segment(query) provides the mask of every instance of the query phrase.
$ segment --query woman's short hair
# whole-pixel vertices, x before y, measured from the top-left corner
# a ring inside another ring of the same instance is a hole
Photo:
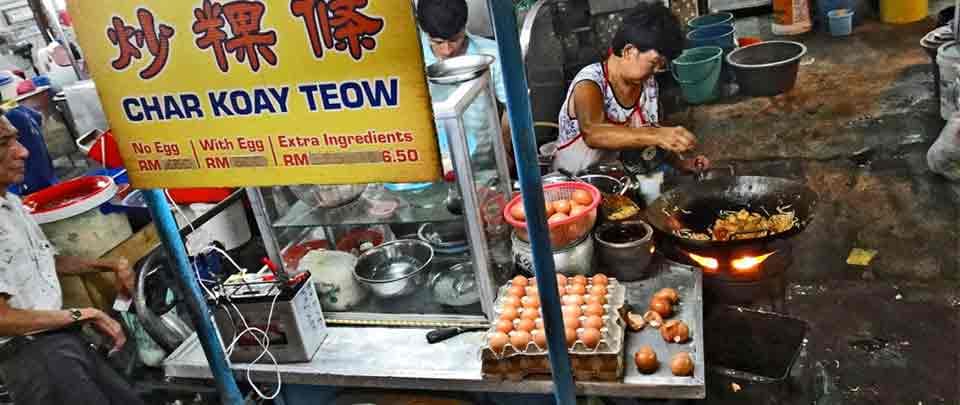
[[[677,58],[684,48],[685,39],[681,24],[675,15],[667,8],[658,2],[652,3],[643,3],[637,6],[624,17],[622,27],[614,36],[611,42],[611,48],[614,54],[621,56],[622,50],[628,45],[632,45],[642,52],[655,50],[663,56],[669,59]]]

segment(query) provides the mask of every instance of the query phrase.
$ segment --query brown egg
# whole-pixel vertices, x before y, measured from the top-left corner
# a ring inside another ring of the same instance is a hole
[[[654,373],[659,367],[659,363],[656,354],[650,346],[646,345],[640,348],[635,354],[634,358],[636,366],[641,373],[648,374]]]
[[[573,345],[577,339],[577,333],[575,329],[571,328],[565,328],[565,335],[567,346],[568,347],[574,346]]]
[[[514,328],[513,321],[503,320],[502,319],[497,321],[496,326],[496,330],[502,333],[507,333],[511,332]]]
[[[543,319],[541,318],[536,318],[534,322],[535,322],[535,328],[538,329],[544,329]]]
[[[644,321],[652,327],[655,328],[660,328],[663,322],[662,318],[659,313],[655,312],[656,311],[648,310],[643,316]]]
[[[512,322],[515,319],[519,317],[519,313],[515,307],[511,306],[505,306],[499,318],[502,320],[507,320]]]
[[[500,332],[496,332],[489,335],[488,342],[490,348],[496,353],[502,353],[504,346],[509,342],[509,338],[507,334]]]
[[[668,320],[660,328],[661,335],[664,340],[669,343],[683,343],[689,340],[690,331],[688,326],[684,322],[677,320]]]
[[[663,288],[654,294],[654,298],[660,298],[665,299],[672,304],[676,304],[679,300],[679,294],[675,289],[671,288]]]
[[[604,296],[587,295],[586,297],[585,295],[585,303],[588,304],[599,303],[597,304],[603,305],[607,303],[606,297]]]
[[[506,306],[518,307],[521,306],[520,299],[519,297],[509,295],[502,298],[503,305]]]
[[[556,275],[557,286],[566,286],[568,282],[568,280],[566,276],[562,274],[558,273]]]
[[[567,294],[576,295],[584,295],[586,292],[586,286],[578,284],[571,284],[573,285],[568,285],[566,289]]]
[[[533,320],[527,319],[521,319],[517,324],[516,329],[528,332],[532,331],[535,327],[535,323]]]
[[[531,333],[532,338],[535,344],[541,349],[547,349],[546,336],[545,331],[541,329],[534,329]]]
[[[532,320],[536,319],[540,317],[539,311],[537,309],[533,308],[525,308],[520,314],[520,318],[523,319]]]
[[[591,349],[595,349],[599,345],[602,335],[599,329],[591,328],[584,328],[580,335],[580,339],[587,347]]]
[[[602,285],[593,285],[590,289],[590,295],[597,296],[605,296],[608,294],[608,290],[606,286]]]
[[[521,303],[524,308],[528,308],[537,309],[540,307],[540,299],[536,296],[525,296],[521,299]]]
[[[671,371],[676,376],[688,376],[692,375],[694,368],[694,364],[690,356],[687,352],[680,352],[675,354],[671,360]]]
[[[603,327],[603,320],[601,316],[593,315],[588,315],[585,320],[581,322],[584,328],[590,328],[599,329]]]
[[[539,292],[538,287],[534,285],[530,285],[525,288],[526,295],[533,296],[538,296]]]
[[[587,285],[588,280],[585,276],[581,275],[577,275],[570,279],[571,284]]]
[[[659,298],[653,298],[650,303],[649,309],[659,314],[663,318],[668,318],[673,315],[673,309],[671,303],[665,299]]]
[[[520,330],[515,330],[509,334],[510,342],[517,350],[522,351],[526,349],[527,345],[531,340],[531,336],[529,332]]]
[[[512,285],[514,286],[527,287],[529,283],[529,280],[525,277],[521,275],[516,275],[512,280]]]
[[[591,315],[596,316],[602,316],[605,312],[605,308],[600,304],[596,303],[592,303],[587,305],[584,313],[589,316]]]
[[[520,298],[526,295],[526,291],[524,287],[518,286],[511,286],[508,291],[508,295],[514,297]]]
[[[564,319],[569,317],[576,318],[582,316],[582,309],[578,306],[564,305],[566,306],[562,306],[562,312]]]
[[[595,285],[608,285],[609,281],[608,277],[606,275],[602,274],[595,274],[591,279],[592,283]]]
[[[572,305],[579,306],[584,304],[586,299],[581,295],[563,295],[561,299],[563,305]]]
[[[563,320],[565,328],[569,328],[576,329],[580,327],[580,322],[579,318],[575,317],[564,317]]]

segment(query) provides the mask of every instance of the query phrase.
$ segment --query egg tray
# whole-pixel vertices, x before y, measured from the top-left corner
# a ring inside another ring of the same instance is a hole
[[[626,299],[626,287],[615,279],[610,278],[608,284],[607,304],[604,305],[605,312],[603,316],[604,324],[601,330],[601,340],[596,348],[590,348],[578,338],[568,350],[575,377],[580,380],[610,381],[619,379],[623,372],[623,358],[625,323],[620,315]],[[551,374],[546,347],[540,348],[532,341],[524,348],[517,348],[508,342],[501,353],[494,352],[486,343],[481,349],[482,370],[486,377],[503,377],[513,380],[518,380],[530,375]],[[496,318],[498,320],[503,308],[503,299],[507,294],[511,285],[507,283],[499,289],[495,306]],[[488,330],[488,334],[496,331],[495,325]],[[580,316],[582,321],[586,316]]]

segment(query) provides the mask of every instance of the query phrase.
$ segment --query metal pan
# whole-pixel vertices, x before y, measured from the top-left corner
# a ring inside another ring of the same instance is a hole
[[[769,242],[778,239],[786,239],[802,232],[813,219],[818,195],[804,184],[789,179],[755,176],[733,176],[706,180],[694,183],[683,184],[665,192],[647,208],[646,215],[651,226],[677,244],[698,248],[722,248],[749,245]],[[796,214],[799,225],[787,231],[758,238],[723,241],[704,241],[682,238],[675,235],[674,230],[690,229],[696,232],[704,232],[714,224],[720,212],[724,210],[735,211],[745,208],[752,211],[776,213],[777,207],[789,205]]]

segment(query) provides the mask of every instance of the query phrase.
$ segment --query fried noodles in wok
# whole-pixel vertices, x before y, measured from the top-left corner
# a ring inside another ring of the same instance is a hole
[[[675,235],[682,238],[701,241],[723,241],[753,239],[760,238],[779,233],[785,232],[800,224],[790,205],[778,207],[776,214],[771,215],[764,210],[764,214],[749,211],[745,209],[738,211],[721,211],[718,218],[710,229],[706,233],[696,232],[690,229],[682,229],[674,231]]]

